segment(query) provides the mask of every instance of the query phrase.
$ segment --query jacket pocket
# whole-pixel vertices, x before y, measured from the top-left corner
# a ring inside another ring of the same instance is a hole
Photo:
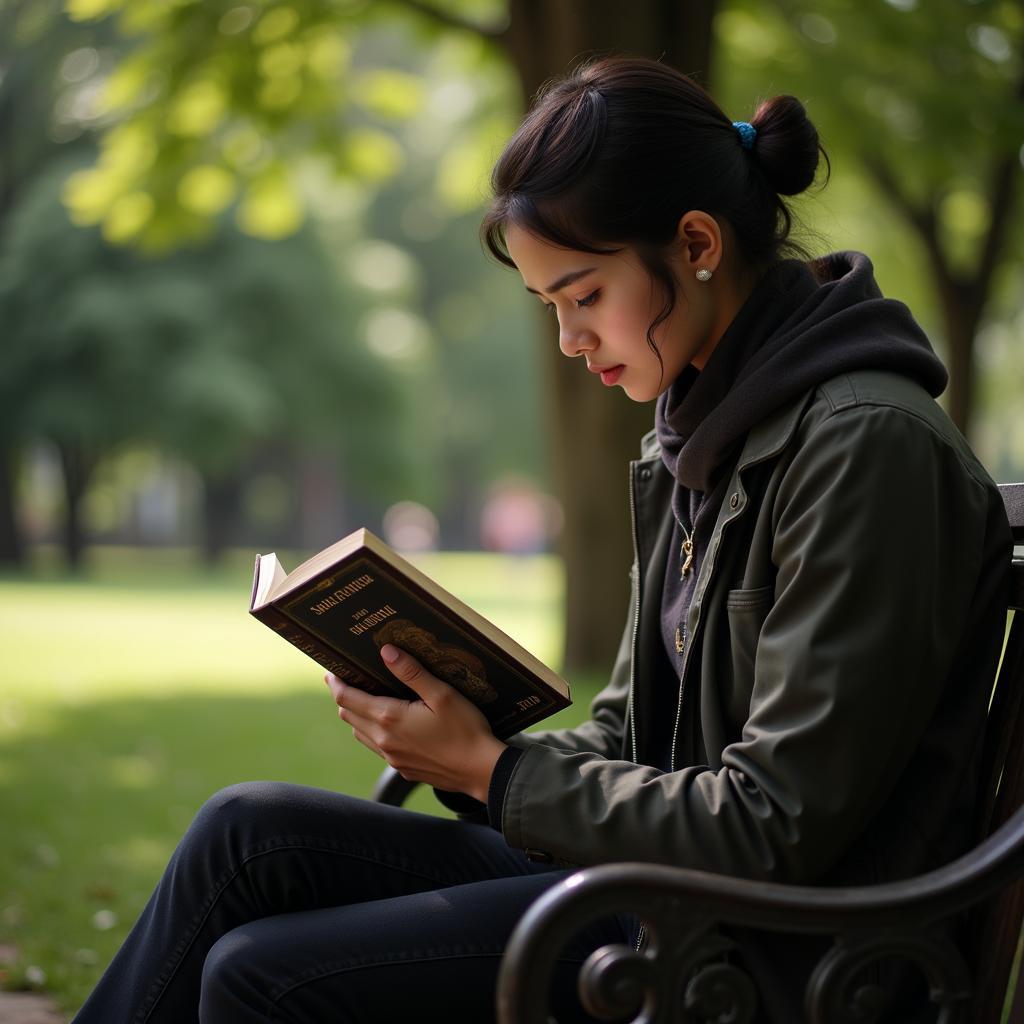
[[[748,700],[753,686],[755,657],[760,633],[768,613],[774,601],[774,587],[769,585],[752,589],[736,589],[728,593],[726,605],[729,625],[732,668],[735,692],[746,695]]]

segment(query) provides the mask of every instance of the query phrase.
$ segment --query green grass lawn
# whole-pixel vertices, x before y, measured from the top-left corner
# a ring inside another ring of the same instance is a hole
[[[246,614],[252,566],[247,556],[235,558],[217,574],[202,574],[174,552],[140,558],[115,551],[99,553],[82,580],[0,580],[0,631],[4,661],[0,673],[0,944],[17,947],[18,959],[0,968],[5,987],[44,987],[69,1011],[79,1006],[139,912],[182,832],[205,797],[227,784],[250,779],[280,779],[367,795],[383,764],[351,738],[348,727],[338,721],[319,668]],[[517,560],[488,555],[452,554],[418,558],[420,566],[550,664],[557,664],[561,618],[561,578],[558,563],[545,557]],[[596,683],[574,685],[575,706],[551,721],[567,725],[583,717]],[[427,792],[411,804],[421,810],[438,810]]]

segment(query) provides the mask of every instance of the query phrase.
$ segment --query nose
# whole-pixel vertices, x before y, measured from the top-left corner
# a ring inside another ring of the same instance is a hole
[[[574,327],[570,322],[563,322],[560,318],[559,323],[559,348],[565,356],[572,357],[579,355],[594,348],[596,344],[596,339],[590,330]]]

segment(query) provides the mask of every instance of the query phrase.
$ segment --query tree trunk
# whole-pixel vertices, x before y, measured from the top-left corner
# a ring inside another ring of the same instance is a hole
[[[970,423],[970,414],[973,402],[974,365],[973,352],[980,310],[976,311],[974,302],[967,289],[953,282],[943,281],[939,285],[939,297],[942,310],[948,347],[949,376],[948,409],[950,417],[962,433],[966,436]]]
[[[61,464],[65,498],[64,544],[66,561],[69,569],[74,572],[80,571],[85,547],[85,539],[81,519],[81,502],[99,458],[80,443],[56,441]]]
[[[628,501],[627,463],[638,455],[640,438],[653,426],[653,405],[637,405],[617,392],[610,394],[575,362],[561,356],[551,318],[546,318],[542,339],[550,402],[548,435],[552,438],[552,470],[565,518],[561,549],[567,575],[564,668],[567,673],[607,671],[615,655],[628,602],[628,575],[632,554]],[[511,0],[509,25],[501,38],[519,74],[524,97],[529,100],[545,80],[568,69],[577,57],[598,53],[616,53],[661,59],[708,84],[711,61],[712,22],[717,0],[640,0],[626,5],[619,0]]]
[[[205,565],[211,567],[216,564],[227,547],[234,542],[238,525],[241,490],[241,478],[236,475],[215,478],[203,472],[203,513],[202,557]]]
[[[0,447],[0,566],[8,568],[21,568],[25,563],[25,549],[17,518],[16,501],[16,472],[18,460],[18,454],[12,447]]]
[[[910,225],[923,245],[942,312],[949,349],[950,388],[949,393],[949,415],[964,436],[968,433],[973,402],[974,366],[973,358],[975,338],[989,298],[996,269],[1003,257],[1008,229],[1013,219],[1017,198],[1019,173],[1017,152],[1013,151],[997,156],[992,166],[988,188],[990,224],[969,274],[954,271],[941,235],[936,193],[926,204],[914,200],[910,191],[904,188],[892,167],[876,153],[865,156],[865,166],[884,197]],[[1023,75],[1014,92],[1014,102],[1024,101],[1024,79]]]

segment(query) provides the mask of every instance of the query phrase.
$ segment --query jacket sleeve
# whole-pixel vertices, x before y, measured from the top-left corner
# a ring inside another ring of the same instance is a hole
[[[630,612],[609,682],[595,697],[590,706],[590,719],[571,729],[550,730],[516,734],[506,742],[523,750],[536,743],[571,752],[588,752],[608,758],[619,756],[622,748],[628,705],[632,632],[631,624],[636,598],[635,592],[631,595]],[[442,791],[435,788],[434,793],[439,802],[456,813],[461,820],[488,823],[487,805],[465,794]],[[495,787],[492,779],[492,789],[488,804],[494,808],[502,808],[508,785]]]
[[[545,849],[560,861],[583,865],[622,859],[658,862],[756,878],[813,881],[849,847],[884,801],[925,728],[950,669],[983,565],[993,488],[929,423],[896,407],[868,405],[834,411],[805,430],[783,475],[773,508],[772,562],[777,569],[774,597],[757,642],[749,716],[738,740],[724,749],[718,771],[699,765],[671,773],[597,755],[532,744],[518,761],[504,802],[502,830],[511,846]]]

